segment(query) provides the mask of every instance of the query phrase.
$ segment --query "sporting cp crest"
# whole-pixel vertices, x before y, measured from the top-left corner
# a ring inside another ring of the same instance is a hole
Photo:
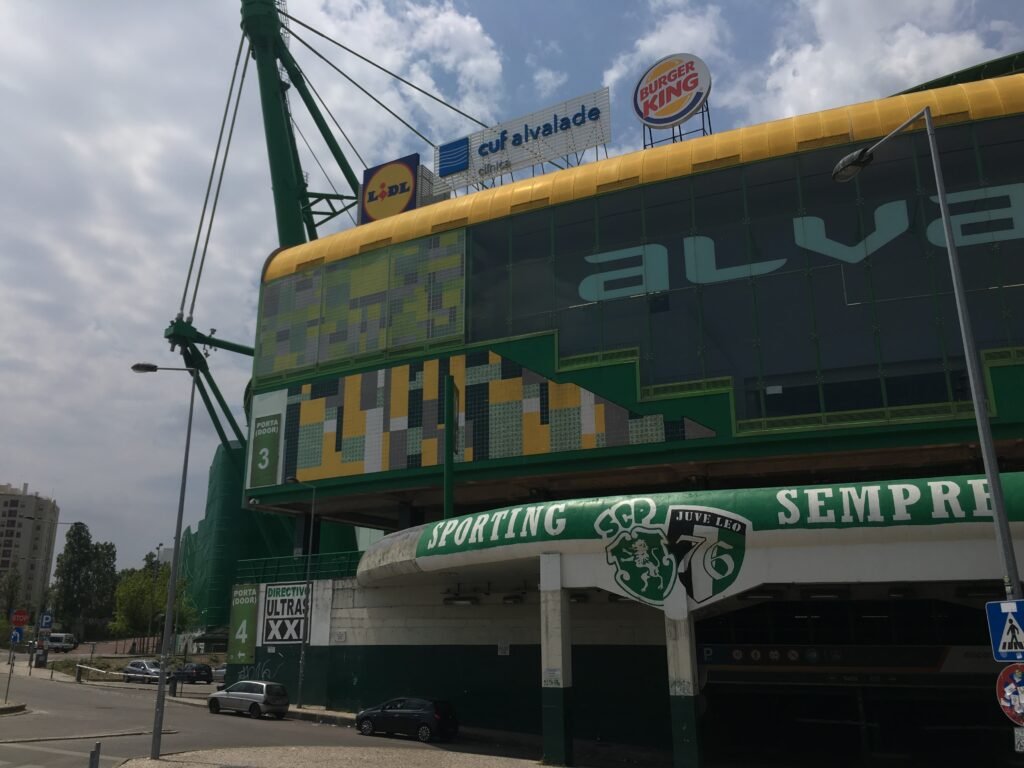
[[[743,560],[748,521],[730,512],[715,508],[690,505],[668,505],[660,509],[653,499],[637,498],[618,502],[600,515],[595,523],[596,530],[607,540],[606,553],[608,563],[615,568],[615,581],[625,592],[648,604],[662,605],[679,580],[690,598],[699,604],[723,592],[736,581]]]

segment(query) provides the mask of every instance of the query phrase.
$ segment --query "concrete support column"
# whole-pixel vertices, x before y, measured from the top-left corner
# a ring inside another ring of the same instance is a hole
[[[673,745],[673,768],[697,768],[700,764],[697,724],[697,695],[699,691],[694,625],[692,617],[688,612],[682,618],[674,618],[666,611],[665,621],[670,700],[670,716]]]
[[[568,594],[562,587],[561,554],[541,554],[540,559],[541,656],[542,666],[542,708],[543,764],[573,766],[571,703],[572,676],[571,659],[571,629]]]

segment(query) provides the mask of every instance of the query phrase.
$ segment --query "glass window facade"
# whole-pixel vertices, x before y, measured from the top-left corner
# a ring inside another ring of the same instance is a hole
[[[924,134],[894,138],[851,184],[833,183],[831,169],[850,147],[832,147],[634,188],[490,221],[461,230],[367,253],[267,284],[263,290],[257,348],[256,377],[315,366],[337,372],[393,351],[427,349],[434,343],[479,344],[540,332],[556,333],[559,358],[569,365],[583,356],[636,354],[644,389],[729,376],[733,382],[737,420],[751,420],[944,403],[967,399],[966,376],[932,167]],[[1024,128],[1024,116],[939,128],[938,140],[975,335],[979,349],[1024,345]]]
[[[480,342],[541,331],[557,331],[560,358],[636,349],[644,388],[725,376],[733,378],[737,419],[753,419],[951,402],[967,398],[965,370],[930,157],[925,136],[917,134],[895,138],[852,184],[833,183],[830,172],[846,149],[833,147],[632,189],[472,227],[467,238],[471,264],[468,342]],[[980,349],[1024,345],[1024,184],[1019,171],[1024,154],[1024,118],[1011,117],[940,129],[938,140],[976,339]]]

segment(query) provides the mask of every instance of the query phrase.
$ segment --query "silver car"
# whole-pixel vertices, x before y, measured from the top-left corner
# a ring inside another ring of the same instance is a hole
[[[268,713],[281,720],[288,711],[289,701],[287,691],[283,685],[265,681],[240,681],[207,696],[209,711],[214,714],[224,711],[244,712],[257,719]]]
[[[161,672],[159,660],[133,660],[122,671],[122,677],[124,682],[141,682],[145,683],[158,681]]]

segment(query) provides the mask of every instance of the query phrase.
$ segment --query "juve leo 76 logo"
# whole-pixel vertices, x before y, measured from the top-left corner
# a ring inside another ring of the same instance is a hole
[[[661,606],[679,581],[693,601],[700,603],[724,591],[735,582],[742,564],[749,522],[736,514],[716,508],[682,504],[670,504],[660,509],[651,498],[635,498],[618,502],[600,515],[595,523],[595,528],[607,542],[605,550],[608,564],[615,568],[615,581],[625,591],[645,603]]]

